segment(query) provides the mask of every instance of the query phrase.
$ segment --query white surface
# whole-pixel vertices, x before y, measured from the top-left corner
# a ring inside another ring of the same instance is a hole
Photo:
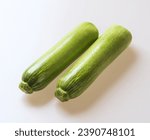
[[[0,62],[1,66],[0,71],[0,86],[0,121],[3,122],[150,122],[150,38],[150,0],[12,0],[0,0]],[[83,21],[91,21],[97,26],[101,34],[110,24],[115,23],[120,24],[128,28],[133,33],[133,41],[129,48],[118,57],[98,78],[85,93],[80,96],[80,97],[65,103],[61,103],[53,96],[57,79],[51,83],[48,87],[41,91],[30,96],[28,96],[18,89],[18,85],[23,71],[35,60],[51,46],[55,44],[64,34]]]

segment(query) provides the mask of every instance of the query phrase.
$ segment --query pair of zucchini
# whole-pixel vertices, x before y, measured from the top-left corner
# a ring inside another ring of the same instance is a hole
[[[59,79],[55,95],[59,100],[63,102],[74,98],[78,96],[85,91],[88,87],[106,67],[128,46],[131,41],[132,37],[131,33],[123,27],[119,25],[113,25],[109,28],[98,38],[98,29],[92,24],[87,22],[80,25],[71,32],[69,33],[60,41],[40,58],[27,69],[24,73],[22,77],[22,81],[19,86],[21,90],[25,92],[30,94],[34,91],[37,91],[45,87],[59,74],[85,51],[85,52],[75,63],[63,76]]]

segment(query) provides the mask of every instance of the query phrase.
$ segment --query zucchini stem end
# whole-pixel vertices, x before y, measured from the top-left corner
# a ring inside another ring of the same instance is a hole
[[[20,85],[19,83],[19,88],[24,92],[28,94],[31,94],[33,92],[32,88],[28,85],[29,84],[23,81],[21,81]]]
[[[62,102],[68,101],[70,98],[68,93],[61,88],[60,87],[56,89],[55,96]]]

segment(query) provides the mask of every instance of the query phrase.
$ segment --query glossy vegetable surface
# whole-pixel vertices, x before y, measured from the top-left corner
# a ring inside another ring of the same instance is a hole
[[[91,23],[87,22],[81,24],[72,31],[70,32],[55,45],[52,47],[26,70],[23,74],[21,83],[19,84],[20,89],[26,93],[32,93],[33,91],[37,91],[42,89],[45,87],[59,74],[69,65],[83,53],[98,37],[98,31],[96,27]]]
[[[86,90],[89,86],[98,76],[117,56],[125,49],[126,49],[129,44],[130,43],[132,38],[131,34],[128,30],[123,27],[119,25],[113,25],[105,31],[97,40],[75,63],[60,79],[58,82],[57,88],[55,94],[56,97],[61,101],[65,101],[69,100],[78,96]]]

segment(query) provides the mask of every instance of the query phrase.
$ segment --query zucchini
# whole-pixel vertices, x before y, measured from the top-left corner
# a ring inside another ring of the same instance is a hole
[[[19,83],[19,88],[26,93],[30,94],[34,91],[37,91],[42,89],[45,87],[59,74],[69,65],[83,53],[98,37],[98,31],[96,27],[91,23],[87,22],[84,22],[78,26],[72,31],[70,32],[64,37],[55,45],[52,47],[43,55],[28,68],[25,71],[22,76],[22,80],[20,84]]]
[[[74,98],[78,96],[86,90],[89,86],[98,76],[121,52],[128,46],[132,39],[132,35],[131,34],[128,30],[123,27],[119,25],[113,25],[105,31],[95,42],[75,63],[59,80],[57,85],[57,89],[56,90],[55,95],[59,100],[63,102]]]

